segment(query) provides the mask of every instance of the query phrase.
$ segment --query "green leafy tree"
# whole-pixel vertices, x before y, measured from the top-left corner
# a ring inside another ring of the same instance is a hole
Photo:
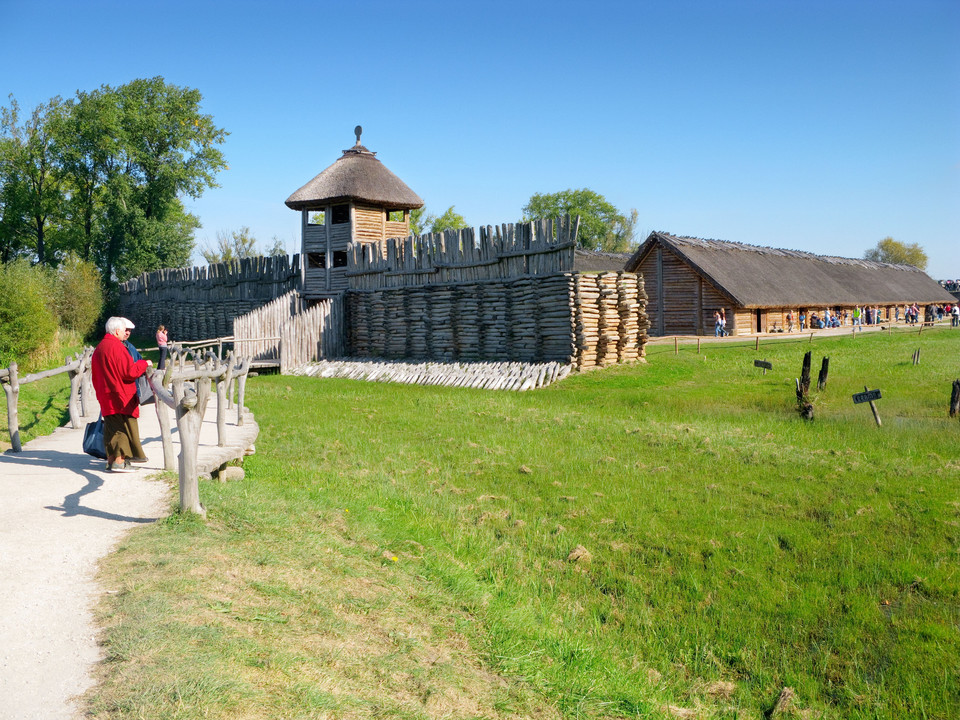
[[[410,228],[411,234],[420,235],[428,232],[435,233],[450,229],[455,230],[470,227],[463,216],[455,212],[453,204],[442,215],[438,216],[426,212],[426,207],[411,210]]]
[[[216,247],[206,247],[201,249],[201,254],[207,263],[212,264],[223,262],[229,262],[243,258],[255,257],[261,254],[257,251],[257,240],[252,234],[249,227],[244,226],[237,230],[229,232],[218,230]]]
[[[0,219],[0,243],[6,256],[24,250],[31,252],[40,265],[56,265],[60,249],[57,242],[58,231],[62,228],[63,178],[57,146],[52,129],[64,106],[59,97],[37,106],[28,118],[21,121],[18,103],[11,97],[10,107],[0,109],[0,136],[3,145],[0,155],[4,168],[0,177],[4,184],[2,190],[3,215]]]
[[[284,243],[276,234],[271,240],[271,245],[267,248],[266,256],[270,257],[288,254]]]
[[[873,248],[866,251],[863,259],[884,263],[912,265],[921,270],[925,270],[928,263],[928,258],[924,250],[917,243],[907,244],[895,240],[891,237],[886,237]]]
[[[522,210],[522,221],[559,217],[567,214],[580,217],[578,245],[587,249],[611,252],[625,252],[635,245],[634,235],[637,221],[637,211],[633,209],[627,218],[601,195],[591,190],[585,189],[572,189],[546,194],[535,193]]]
[[[452,204],[443,214],[438,217],[431,218],[430,225],[430,231],[435,233],[447,230],[457,230],[467,228],[468,224],[462,215],[454,211],[454,207]]]
[[[0,256],[8,259],[25,253],[41,264],[56,265],[68,250],[97,264],[106,283],[116,283],[147,270],[187,264],[192,254],[198,220],[184,208],[183,198],[200,196],[205,189],[216,186],[215,176],[227,166],[219,149],[227,134],[200,110],[201,94],[197,90],[175,86],[157,78],[136,80],[116,88],[105,85],[62,104],[58,97],[36,110],[29,121],[21,123],[15,99],[2,111],[0,133]]]
[[[81,337],[86,336],[93,330],[104,306],[104,298],[99,271],[92,262],[82,260],[73,253],[67,255],[57,270],[57,281],[54,289],[55,307],[58,314],[59,326],[77,332]]]
[[[39,266],[31,266],[27,259],[20,258],[0,267],[0,365],[5,366],[14,361],[21,363],[28,362],[53,341],[57,327],[56,317],[53,310],[52,280],[49,269]]]
[[[419,236],[425,233],[430,224],[432,216],[428,215],[425,206],[413,209],[410,211],[410,234]]]

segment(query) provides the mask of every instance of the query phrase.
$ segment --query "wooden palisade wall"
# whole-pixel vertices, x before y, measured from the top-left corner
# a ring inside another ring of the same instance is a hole
[[[282,295],[301,286],[300,256],[282,256],[246,258],[238,261],[188,268],[166,269],[145,273],[122,284],[119,298],[120,314],[129,318],[144,331],[152,331],[161,323],[168,328],[171,338],[180,341],[207,339],[233,335],[233,319],[272,301]]]

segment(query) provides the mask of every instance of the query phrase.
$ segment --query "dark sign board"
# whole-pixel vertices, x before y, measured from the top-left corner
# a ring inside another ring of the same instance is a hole
[[[759,368],[763,368],[768,370],[772,370],[772,363],[764,360],[754,360],[754,366]]]
[[[858,404],[877,400],[881,398],[881,391],[877,389],[854,394],[852,397],[855,404]]]

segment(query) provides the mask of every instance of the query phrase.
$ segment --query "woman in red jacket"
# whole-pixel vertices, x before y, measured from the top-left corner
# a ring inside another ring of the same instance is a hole
[[[91,370],[94,388],[104,420],[104,436],[107,458],[107,470],[114,472],[133,472],[129,459],[135,455],[132,438],[139,438],[138,422],[139,406],[135,381],[153,364],[147,360],[133,361],[124,342],[134,324],[122,317],[110,317],[106,324],[106,334],[93,354]]]

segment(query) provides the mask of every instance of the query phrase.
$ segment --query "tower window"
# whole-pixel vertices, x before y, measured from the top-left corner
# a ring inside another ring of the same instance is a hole
[[[313,253],[308,253],[308,268],[321,269],[326,268],[326,253],[322,252],[317,252]]]
[[[387,211],[387,215],[386,220],[389,222],[404,222],[404,210],[398,210],[396,211]]]
[[[333,268],[346,267],[347,265],[347,251],[334,251],[333,256]]]
[[[319,210],[312,210],[307,212],[307,224],[310,225],[321,226],[325,224],[325,211]]]
[[[332,206],[332,224],[342,224],[350,222],[350,206],[346,204]]]

